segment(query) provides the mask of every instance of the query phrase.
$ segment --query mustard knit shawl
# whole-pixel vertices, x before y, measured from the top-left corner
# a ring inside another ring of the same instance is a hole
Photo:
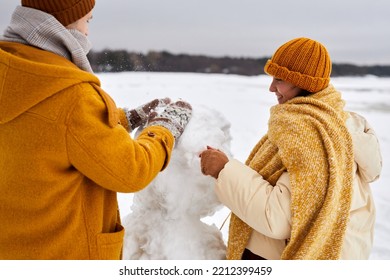
[[[281,256],[282,259],[335,259],[339,258],[348,220],[352,194],[353,152],[351,137],[345,125],[347,114],[343,109],[344,103],[340,94],[330,85],[325,89],[308,97],[296,97],[284,104],[277,105],[271,108],[268,132],[253,149],[246,163],[272,185],[275,185],[278,179],[285,170],[289,172],[291,187],[291,215],[292,219],[291,236],[287,245]],[[252,232],[252,228],[232,213],[230,223],[227,253],[227,259],[240,259]]]

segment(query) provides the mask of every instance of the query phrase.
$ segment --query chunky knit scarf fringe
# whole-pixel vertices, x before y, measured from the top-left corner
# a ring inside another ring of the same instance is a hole
[[[301,97],[295,98],[286,103],[272,107],[268,132],[253,149],[245,163],[264,177],[270,184],[275,185],[278,179],[285,170],[289,172],[291,186],[291,203],[292,225],[291,237],[282,255],[281,259],[335,259],[339,258],[348,220],[352,194],[353,152],[351,137],[345,125],[347,113],[343,111],[344,103],[339,93],[330,85],[325,89],[308,97]],[[252,232],[252,228],[232,213],[230,222],[227,259],[240,259]]]
[[[16,42],[37,47],[57,54],[66,58],[74,63],[81,69],[91,73],[93,72],[87,57],[88,52],[91,48],[91,44],[86,36],[80,32],[74,29],[67,29],[53,16],[42,11],[26,7],[18,6],[13,13],[10,24],[5,31],[3,36],[0,36],[0,40],[7,41]]]

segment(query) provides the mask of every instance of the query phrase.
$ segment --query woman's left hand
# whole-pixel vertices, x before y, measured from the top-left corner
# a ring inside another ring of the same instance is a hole
[[[201,170],[204,175],[209,175],[217,179],[221,170],[223,169],[225,165],[229,160],[225,153],[217,149],[207,146],[207,149],[202,152],[199,156],[201,159],[200,163],[201,167]]]

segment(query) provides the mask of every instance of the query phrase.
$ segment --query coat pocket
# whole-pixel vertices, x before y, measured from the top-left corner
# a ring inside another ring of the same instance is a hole
[[[122,252],[124,233],[124,229],[122,225],[118,224],[116,226],[116,232],[112,233],[102,233],[97,236],[97,240],[99,259],[106,260],[120,260],[122,256]]]

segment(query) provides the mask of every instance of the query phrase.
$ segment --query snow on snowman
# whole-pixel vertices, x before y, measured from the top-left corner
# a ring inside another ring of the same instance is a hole
[[[230,124],[220,112],[202,105],[193,106],[192,117],[180,139],[176,143],[168,167],[162,172],[143,190],[134,194],[131,212],[123,218],[123,224],[126,230],[123,253],[123,259],[144,260],[182,260],[197,259],[202,260],[211,259],[216,260],[225,258],[226,246],[221,232],[216,225],[210,225],[201,221],[202,218],[211,216],[222,207],[214,192],[215,179],[209,176],[205,176],[201,173],[199,154],[208,145],[222,150],[230,156]]]

